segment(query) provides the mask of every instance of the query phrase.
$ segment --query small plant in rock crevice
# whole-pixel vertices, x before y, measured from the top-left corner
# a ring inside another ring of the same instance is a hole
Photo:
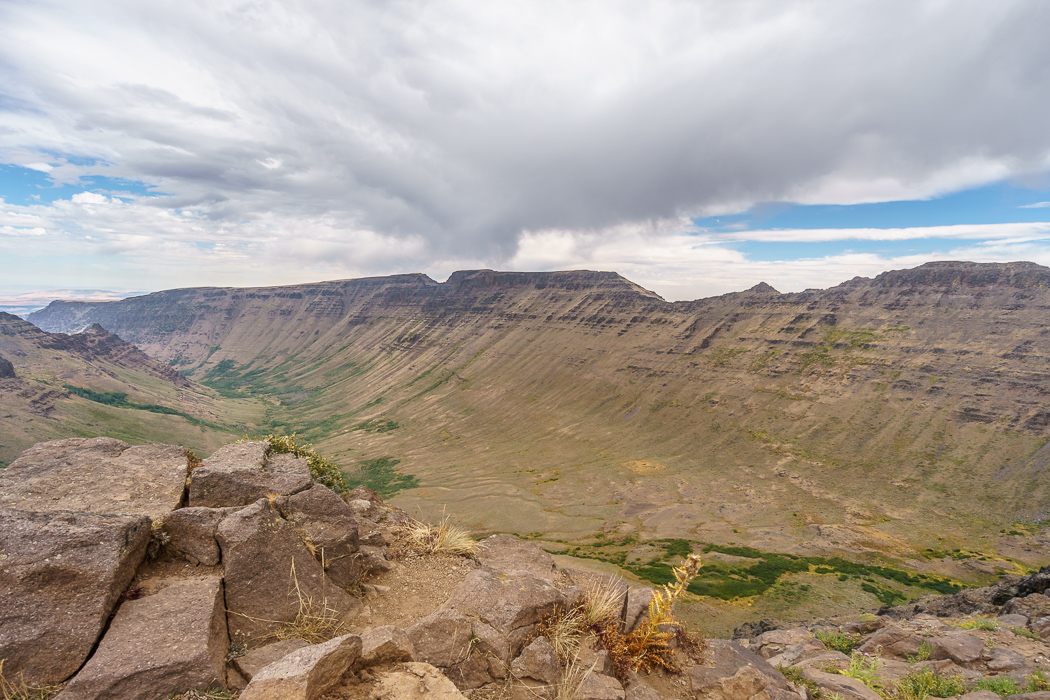
[[[915,655],[906,655],[906,659],[909,663],[913,664],[928,660],[934,649],[933,645],[927,640],[923,640],[920,644]]]
[[[870,654],[854,650],[851,655],[848,668],[840,672],[841,674],[861,681],[867,686],[882,695],[886,696],[886,690],[882,680],[878,675],[878,670],[881,663],[880,653]]]
[[[3,668],[6,659],[0,659],[0,700],[49,700],[60,692],[63,686],[59,684],[55,685],[34,685],[27,682],[22,672],[17,673],[17,677],[9,679],[5,676]]]
[[[970,618],[960,623],[959,627],[963,629],[970,630],[997,631],[1000,629],[1000,624],[994,620],[985,618]]]
[[[830,650],[838,651],[845,654],[851,654],[857,646],[860,640],[859,636],[853,635],[831,630],[817,630],[813,635]]]
[[[960,675],[941,675],[928,668],[921,668],[911,671],[897,682],[894,700],[923,700],[928,697],[946,698],[964,694],[966,690],[965,683]]]
[[[416,521],[399,529],[408,549],[421,554],[445,554],[471,557],[477,552],[478,544],[465,529],[451,524],[449,515],[445,515],[437,525],[428,524]]]

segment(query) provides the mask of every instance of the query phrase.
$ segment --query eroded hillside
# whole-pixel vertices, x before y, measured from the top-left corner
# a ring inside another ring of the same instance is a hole
[[[241,433],[264,414],[258,399],[227,399],[196,383],[95,324],[78,334],[48,333],[15,316],[0,312],[0,465],[6,465],[23,450],[37,441],[68,437],[106,435],[139,443],[165,439],[208,452]]]
[[[938,572],[959,573],[952,560],[988,573],[1038,559],[1018,521],[1039,521],[1050,516],[1050,495],[1044,476],[1050,419],[1049,269],[1033,264],[934,263],[820,290],[782,295],[766,285],[712,299],[671,304],[612,273],[456,273],[445,283],[411,275],[274,288],[173,290],[115,302],[56,302],[30,319],[44,329],[74,332],[95,322],[228,397],[264,397],[272,401],[264,423],[269,430],[298,431],[346,468],[389,477],[393,468],[419,481],[392,500],[428,518],[447,510],[478,530],[529,533],[614,560],[644,557],[630,541],[681,537],[721,545],[736,543],[773,551],[885,556]]]

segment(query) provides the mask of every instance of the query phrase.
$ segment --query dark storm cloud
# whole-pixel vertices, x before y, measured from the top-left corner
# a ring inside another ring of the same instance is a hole
[[[9,163],[59,154],[99,159],[98,166],[60,165],[54,177],[105,174],[146,181],[173,197],[150,204],[193,209],[206,220],[231,223],[273,216],[276,230],[294,221],[326,220],[332,227],[420,239],[432,255],[511,256],[524,230],[596,230],[628,222],[657,221],[769,201],[848,203],[929,196],[1006,177],[1042,172],[1050,165],[1050,41],[1050,2],[840,2],[827,2],[551,3],[191,2],[9,3],[0,11],[4,120],[0,143]]]

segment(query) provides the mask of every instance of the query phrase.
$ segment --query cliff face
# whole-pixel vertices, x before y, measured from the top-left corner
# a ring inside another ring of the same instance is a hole
[[[174,290],[116,302],[56,302],[29,318],[46,330],[76,330],[98,323],[150,354],[227,393],[269,397],[269,427],[299,431],[345,465],[382,457],[402,459],[399,468],[421,478],[410,500],[426,514],[447,505],[460,518],[491,529],[579,536],[603,529],[671,537],[690,532],[715,541],[747,540],[765,547],[895,551],[937,545],[936,535],[970,537],[1021,518],[1050,516],[1050,493],[1032,456],[1046,441],[1050,419],[1049,269],[1033,264],[933,263],[823,289],[783,295],[767,285],[710,299],[669,303],[610,272],[535,273],[459,272],[441,284],[419,274],[275,288]]]

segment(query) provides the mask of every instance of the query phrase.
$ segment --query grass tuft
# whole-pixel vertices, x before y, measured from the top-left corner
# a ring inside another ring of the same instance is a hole
[[[846,654],[851,654],[858,645],[860,639],[858,636],[836,631],[819,630],[814,633],[816,638],[824,644],[828,649],[840,652]]]
[[[1000,629],[1000,624],[996,621],[991,619],[974,617],[965,620],[958,625],[963,629],[972,630],[997,631]]]
[[[278,641],[288,639],[299,638],[311,644],[318,644],[339,636],[345,632],[346,623],[337,611],[328,606],[326,596],[320,602],[316,602],[310,597],[304,595],[299,584],[293,558],[291,566],[290,577],[293,582],[299,605],[296,617],[293,621],[281,624],[271,635]]]
[[[15,679],[9,679],[4,675],[3,668],[5,659],[0,659],[0,700],[49,700],[61,691],[63,685],[46,685],[42,686],[30,685],[24,678],[24,674],[20,671]]]
[[[581,606],[574,606],[567,609],[558,607],[551,613],[543,618],[540,624],[539,635],[546,638],[551,647],[562,662],[569,665],[578,655],[581,642],[587,630],[586,618],[584,610]]]
[[[341,495],[346,494],[351,490],[345,477],[338,467],[315,451],[310,444],[301,441],[295,432],[290,435],[282,435],[270,434],[263,439],[269,443],[273,451],[280,454],[289,453],[298,458],[303,458],[307,460],[311,474],[314,480]]]
[[[473,556],[477,550],[478,544],[465,529],[451,524],[449,516],[445,515],[437,526],[417,521],[400,529],[405,538],[408,549],[423,554],[434,554],[438,553],[462,556]]]
[[[895,700],[923,700],[928,697],[946,698],[964,694],[966,690],[965,684],[961,676],[957,675],[943,676],[927,668],[912,670],[897,682],[897,689]]]

